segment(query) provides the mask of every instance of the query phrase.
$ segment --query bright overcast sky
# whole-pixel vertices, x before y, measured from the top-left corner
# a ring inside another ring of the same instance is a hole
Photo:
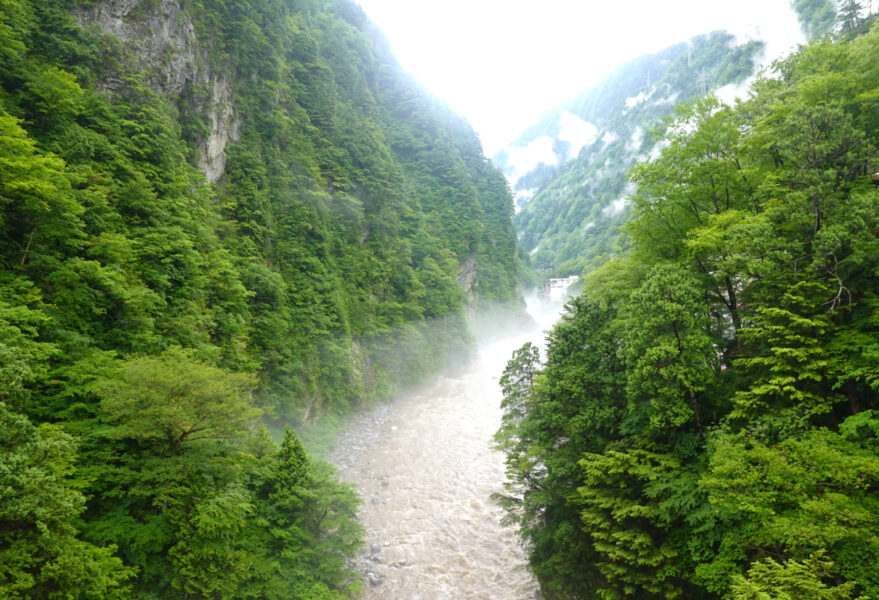
[[[358,0],[368,15],[385,32],[400,63],[434,93],[467,118],[480,135],[487,154],[492,155],[545,112],[571,98],[623,61],[722,27],[740,35],[762,33],[758,37],[772,39],[775,53],[802,40],[788,0],[431,0]]]

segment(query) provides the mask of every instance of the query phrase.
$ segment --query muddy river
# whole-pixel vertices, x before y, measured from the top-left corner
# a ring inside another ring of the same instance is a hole
[[[403,600],[528,600],[540,597],[536,582],[527,569],[526,560],[514,528],[501,526],[502,512],[489,497],[502,489],[504,478],[503,455],[492,448],[492,437],[501,422],[499,377],[513,350],[527,341],[542,343],[543,331],[551,325],[560,307],[530,304],[529,308],[536,325],[482,343],[470,365],[446,373],[420,388],[354,419],[338,439],[333,459],[343,479],[354,484],[364,500],[358,515],[366,530],[366,546],[356,561],[365,578],[362,599]]]

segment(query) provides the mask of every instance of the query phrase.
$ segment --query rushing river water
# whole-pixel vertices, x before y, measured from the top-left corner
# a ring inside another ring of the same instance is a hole
[[[551,324],[555,312],[545,306],[530,307],[538,323],[526,331],[482,344],[470,365],[445,373],[421,388],[355,419],[338,439],[333,459],[345,481],[352,482],[364,499],[358,517],[366,529],[366,546],[358,560],[358,568],[366,574],[362,599],[393,600],[528,600],[540,597],[537,584],[530,573],[514,527],[501,526],[502,512],[489,496],[501,491],[504,478],[503,455],[492,448],[492,437],[499,426],[501,417],[498,379],[513,350],[529,340],[542,343],[542,331]]]

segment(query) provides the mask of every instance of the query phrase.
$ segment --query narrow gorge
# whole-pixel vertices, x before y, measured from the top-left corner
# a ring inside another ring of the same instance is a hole
[[[875,0],[783,0],[512,3],[498,0],[0,0],[0,600],[875,600],[879,598],[879,21]]]

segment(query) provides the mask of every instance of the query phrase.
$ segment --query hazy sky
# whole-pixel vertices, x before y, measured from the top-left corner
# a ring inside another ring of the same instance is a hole
[[[683,41],[694,35],[724,28],[738,35],[762,35],[777,41],[773,53],[802,41],[796,20],[786,0],[358,0],[371,19],[385,31],[401,64],[434,93],[467,118],[480,135],[487,154],[491,155],[549,109],[571,98],[625,60]]]

